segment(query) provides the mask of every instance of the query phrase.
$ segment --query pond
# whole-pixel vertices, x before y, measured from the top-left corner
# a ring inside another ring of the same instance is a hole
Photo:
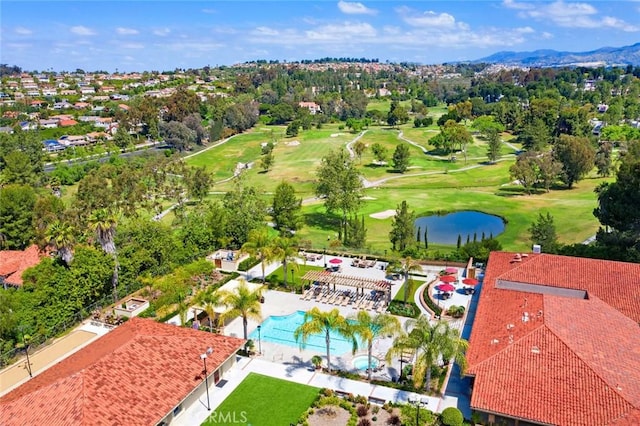
[[[480,242],[483,232],[488,239],[492,234],[494,238],[505,230],[505,224],[502,218],[492,215],[476,211],[458,211],[460,212],[451,213],[444,215],[435,215],[420,217],[413,223],[416,229],[420,228],[420,241],[424,242],[424,233],[426,228],[428,231],[428,242],[433,243],[456,245],[459,234],[462,239],[462,244],[465,244],[469,235],[469,241],[473,241],[475,235]]]

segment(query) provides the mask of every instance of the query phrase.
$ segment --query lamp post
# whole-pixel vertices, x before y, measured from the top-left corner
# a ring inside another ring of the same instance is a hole
[[[296,285],[294,283],[294,270],[295,269],[291,268],[291,277],[292,285]]]
[[[31,365],[29,355],[29,350],[31,338],[31,336],[27,335],[24,334],[24,327],[22,324],[19,328],[20,331],[22,336],[22,346],[24,347],[26,355],[26,368],[31,379],[33,377]],[[18,347],[19,343],[15,346]]]
[[[324,266],[325,270],[327,266],[326,257],[326,248],[327,247],[323,248],[323,254]]]
[[[211,410],[210,405],[209,393],[208,384],[208,377],[206,361],[207,357],[213,352],[213,350],[210,346],[205,352],[206,353],[201,354],[200,356],[203,361],[204,369],[205,382],[207,401],[207,410],[209,411]]]
[[[401,355],[399,359],[400,365],[400,371],[399,382],[402,382],[403,376],[403,365],[404,361],[403,354],[402,352]]]
[[[428,404],[428,399],[426,398],[420,398],[420,399],[416,396],[412,395],[414,396],[410,396],[408,400],[411,405],[415,406],[417,410],[416,413],[416,426],[419,426],[419,416],[420,408],[422,407],[426,407]]]
[[[258,334],[259,352],[260,356],[262,352],[261,349],[261,325],[259,325],[257,326]]]

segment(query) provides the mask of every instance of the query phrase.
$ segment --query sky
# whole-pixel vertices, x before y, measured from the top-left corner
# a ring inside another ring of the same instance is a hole
[[[640,0],[616,1],[467,0],[429,1],[402,0],[357,2],[320,0],[258,1],[123,1],[59,1],[1,0],[0,5],[0,63],[19,66],[25,70],[42,71],[104,70],[109,72],[160,71],[232,64],[260,59],[287,61],[333,57],[377,58],[381,61],[433,64],[479,59],[500,51],[527,51],[542,49],[577,52],[635,44],[640,41]]]

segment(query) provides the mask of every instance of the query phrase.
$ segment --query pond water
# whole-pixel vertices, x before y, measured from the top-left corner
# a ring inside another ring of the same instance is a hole
[[[462,244],[466,244],[467,235],[472,242],[475,234],[480,242],[483,231],[487,239],[492,235],[495,237],[504,232],[505,226],[503,219],[497,216],[475,211],[460,211],[440,216],[436,215],[426,216],[417,218],[414,224],[416,230],[420,226],[420,240],[424,243],[424,237],[425,227],[428,231],[428,242],[433,243],[456,245],[459,234],[462,239]]]

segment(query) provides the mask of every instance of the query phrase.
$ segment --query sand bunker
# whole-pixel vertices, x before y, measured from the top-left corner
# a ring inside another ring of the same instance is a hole
[[[294,141],[289,141],[285,142],[285,145],[290,146],[296,146],[300,145],[300,142],[297,140],[292,140]]]
[[[333,133],[335,134],[332,134],[329,136],[333,138],[344,135],[344,133]]]
[[[388,210],[376,213],[370,215],[370,217],[377,219],[386,219],[395,216],[396,211],[392,209]]]
[[[366,196],[361,198],[363,200],[373,200],[377,199],[374,197]]]

